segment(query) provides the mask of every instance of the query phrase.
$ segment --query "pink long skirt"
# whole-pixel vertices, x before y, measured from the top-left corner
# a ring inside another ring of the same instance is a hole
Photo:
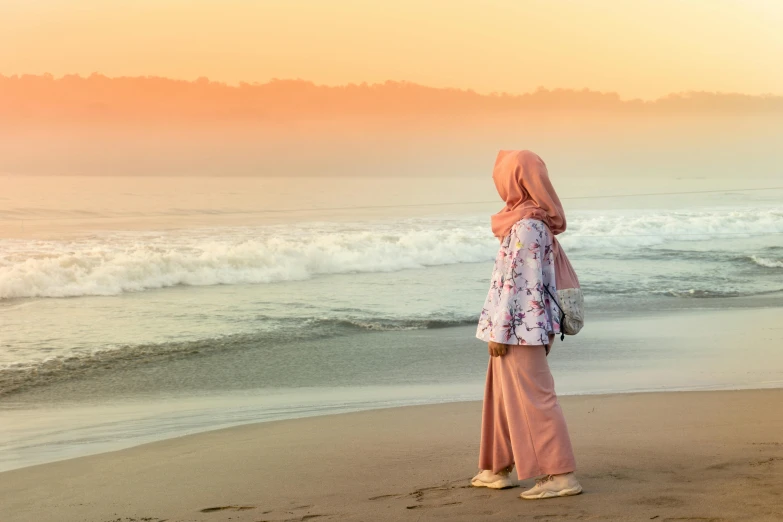
[[[514,465],[520,480],[543,475],[567,473],[575,470],[575,460],[564,416],[556,396],[553,378],[548,364],[544,346],[511,346],[504,356],[490,358],[484,394],[479,463],[479,468],[495,473]]]

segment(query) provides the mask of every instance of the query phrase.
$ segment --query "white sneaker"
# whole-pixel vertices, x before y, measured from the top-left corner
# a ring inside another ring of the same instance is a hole
[[[491,470],[483,470],[471,479],[471,485],[475,487],[485,487],[493,489],[503,489],[516,486],[515,485],[509,476],[509,472],[507,471],[496,474],[492,473]]]
[[[582,492],[582,488],[573,473],[568,473],[561,475],[549,475],[536,481],[536,485],[532,488],[520,494],[520,497],[524,499],[541,499],[576,495]]]

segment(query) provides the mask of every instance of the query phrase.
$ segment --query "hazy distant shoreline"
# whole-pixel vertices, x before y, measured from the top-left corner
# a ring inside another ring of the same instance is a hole
[[[496,94],[482,95],[468,90],[432,88],[405,82],[327,87],[293,79],[235,86],[202,80],[191,82],[149,77],[126,78],[22,75],[0,78],[0,172],[27,174],[111,176],[349,176],[371,178],[383,176],[464,176],[488,172],[498,148],[531,148],[547,161],[552,175],[585,176],[606,175],[635,177],[680,175],[733,176],[738,172],[771,177],[780,176],[781,150],[775,138],[783,132],[783,96],[699,92],[675,93],[652,101],[624,100],[617,94],[585,90],[543,89],[520,95]]]

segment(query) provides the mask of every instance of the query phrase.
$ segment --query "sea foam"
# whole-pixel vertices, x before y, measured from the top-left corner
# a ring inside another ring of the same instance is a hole
[[[283,226],[239,227],[168,231],[116,232],[71,241],[0,240],[0,299],[28,297],[69,297],[91,295],[112,295],[180,285],[201,286],[205,285],[258,284],[307,279],[318,275],[392,271],[464,263],[491,262],[497,250],[498,242],[492,235],[486,215],[454,218],[429,218],[359,223],[301,223]],[[728,243],[739,238],[783,233],[783,209],[769,209],[682,211],[626,211],[574,213],[570,218],[568,231],[560,237],[564,247],[577,255],[617,253],[680,241],[720,240]],[[783,262],[753,256],[753,261],[763,267],[778,268]]]

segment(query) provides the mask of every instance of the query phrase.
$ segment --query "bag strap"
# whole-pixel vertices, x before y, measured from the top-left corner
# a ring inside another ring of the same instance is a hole
[[[564,327],[563,325],[566,314],[553,294],[549,290],[547,285],[542,283],[545,290],[550,296],[554,301],[560,312],[560,319],[561,337],[561,341],[563,341],[565,336],[563,329]]]

